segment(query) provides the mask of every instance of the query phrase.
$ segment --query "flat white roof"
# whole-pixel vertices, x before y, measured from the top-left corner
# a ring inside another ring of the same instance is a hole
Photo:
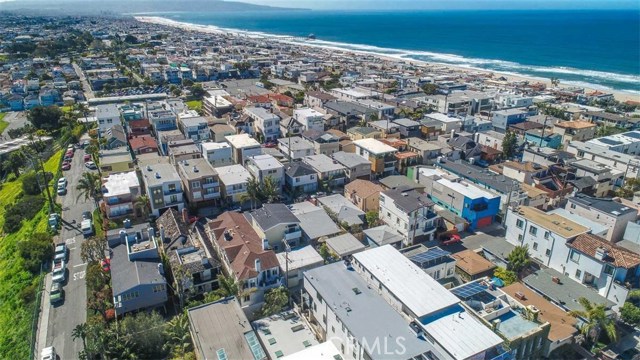
[[[439,113],[432,113],[430,114],[426,114],[425,117],[428,118],[442,122],[447,123],[456,122],[460,122],[463,120],[456,118],[447,116],[447,115]]]
[[[237,149],[251,147],[260,147],[260,143],[248,134],[239,134],[235,135],[231,135],[225,136],[226,141],[230,144]]]
[[[320,254],[310,245],[308,245],[301,248],[293,250],[288,253],[288,267],[289,271],[291,271],[306,267],[315,264],[319,266],[324,265],[324,260]],[[286,269],[287,260],[286,262],[287,255],[284,252],[276,254],[279,264],[282,269]]]
[[[103,185],[103,187],[108,191],[104,194],[107,196],[115,196],[129,194],[131,188],[140,186],[139,180],[137,176],[135,171],[130,171],[132,172],[118,173],[109,175]]]
[[[205,152],[208,150],[216,150],[224,148],[230,148],[230,146],[228,143],[220,142],[204,142],[200,144]]]
[[[227,186],[235,184],[241,184],[246,182],[252,177],[249,171],[245,169],[242,165],[236,164],[234,165],[219,167],[215,169],[218,173],[221,182]]]
[[[342,356],[340,351],[335,346],[332,341],[326,341],[326,342],[312,346],[303,350],[287,356],[281,358],[281,360],[307,360],[311,359],[316,360],[335,360],[337,355]]]
[[[457,305],[445,310],[441,313],[421,320],[422,326],[429,335],[457,360],[461,360],[470,358],[475,355],[492,348],[504,342],[498,335],[477,320],[460,305]]]
[[[499,197],[499,196],[488,191],[482,189],[472,184],[468,183],[463,183],[453,182],[447,179],[442,178],[442,179],[437,180],[437,182],[448,188],[449,188],[463,195],[468,198],[473,199],[482,198],[491,199]]]
[[[262,154],[260,155],[250,156],[246,159],[252,159],[257,167],[261,170],[270,170],[275,169],[284,168],[284,165],[273,156],[268,154]]]
[[[378,140],[370,138],[365,138],[367,139],[362,139],[352,142],[357,146],[361,147],[365,149],[369,152],[375,154],[380,154],[393,152],[397,152],[397,149]]]
[[[390,245],[386,245],[354,254],[353,257],[369,272],[375,277],[401,302],[414,314],[418,317],[428,315],[445,308],[459,303],[459,299],[401,253]],[[460,341],[461,337],[456,339]]]
[[[300,109],[295,109],[293,113],[293,117],[297,119],[302,119],[312,117],[322,117],[325,115],[320,112],[310,108],[302,108]]]

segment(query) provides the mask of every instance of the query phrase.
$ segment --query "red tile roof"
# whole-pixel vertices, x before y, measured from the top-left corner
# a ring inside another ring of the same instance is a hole
[[[150,127],[150,123],[148,119],[140,119],[138,120],[133,120],[128,122],[129,126],[129,128],[133,129],[138,128],[146,128]]]
[[[596,249],[601,248],[607,252],[607,256],[604,258],[604,262],[608,262],[618,267],[629,269],[640,264],[640,255],[624,248],[617,246],[603,238],[592,234],[583,234],[576,237],[572,242],[568,243],[569,246],[595,259]]]
[[[257,276],[257,272],[255,269],[255,260],[260,259],[261,269],[268,269],[280,266],[276,256],[272,250],[262,250],[262,240],[246,219],[243,214],[229,211],[222,214],[215,219],[207,224],[210,236],[213,235],[212,241],[216,241],[220,249],[226,253],[226,258],[229,262],[229,266],[238,280],[246,280]]]
[[[140,136],[137,136],[130,139],[129,138],[129,143],[132,150],[136,150],[144,148],[152,148],[156,149],[158,148],[156,140],[152,136],[148,135],[144,135]]]

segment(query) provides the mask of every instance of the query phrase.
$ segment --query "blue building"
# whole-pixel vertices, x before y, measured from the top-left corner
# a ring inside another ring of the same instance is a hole
[[[535,130],[530,130],[525,133],[524,140],[530,144],[535,146],[542,147],[547,147],[555,149],[559,148],[562,143],[562,136],[558,134],[555,134],[548,130],[545,131],[544,136],[541,129],[533,129]]]
[[[501,131],[505,131],[511,125],[519,123],[524,122],[529,114],[528,110],[523,108],[514,108],[510,109],[507,109],[495,111],[492,114],[492,123],[494,128]]]
[[[472,231],[485,226],[489,225],[494,222],[496,216],[499,212],[501,199],[499,195],[493,193],[478,187],[471,183],[461,182],[459,178],[452,179],[440,170],[424,168],[420,169],[419,182],[425,185],[425,193],[437,204],[445,208],[468,222],[468,229]]]

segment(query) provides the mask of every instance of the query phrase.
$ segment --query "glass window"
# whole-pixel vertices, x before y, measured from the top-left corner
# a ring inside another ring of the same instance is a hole
[[[608,275],[612,275],[614,271],[614,267],[610,265],[605,265],[604,269],[604,273]]]
[[[530,226],[529,229],[529,233],[532,235],[536,236],[537,234],[537,228],[533,226]]]
[[[573,262],[579,263],[580,255],[577,251],[571,249],[570,258]]]
[[[575,273],[575,277],[578,279],[581,279],[581,270],[579,269],[577,269]]]
[[[524,223],[521,219],[517,219],[516,223],[516,227],[522,229],[524,224]]]
[[[551,254],[551,250],[549,249],[547,249],[545,253],[545,254],[548,258]]]
[[[533,250],[537,250],[538,246],[538,243],[536,242],[534,242],[533,246]]]
[[[545,239],[549,239],[550,235],[550,232],[549,231],[545,231],[544,237]]]

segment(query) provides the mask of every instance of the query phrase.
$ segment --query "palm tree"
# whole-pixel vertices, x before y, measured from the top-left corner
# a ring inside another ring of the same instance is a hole
[[[254,209],[257,201],[260,200],[260,188],[261,186],[258,180],[254,178],[250,178],[247,183],[247,192],[241,196],[241,202],[251,201],[251,210]]]
[[[260,194],[263,199],[268,203],[273,203],[279,200],[280,195],[279,184],[273,177],[269,176],[264,179],[264,180],[260,188]]]
[[[531,263],[530,255],[528,251],[528,245],[515,247],[509,254],[507,258],[508,264],[508,269],[514,272],[519,275],[524,269],[528,267]]]
[[[612,343],[617,341],[617,333],[614,319],[606,315],[606,308],[604,304],[595,304],[583,297],[582,297],[577,300],[585,310],[574,310],[568,313],[574,317],[579,317],[586,320],[584,324],[580,329],[582,334],[591,341],[591,345],[597,343],[603,329]]]
[[[85,200],[92,199],[97,203],[100,197],[101,193],[101,185],[100,176],[94,173],[88,172],[84,172],[81,177],[78,181],[76,188],[79,192],[78,199],[83,196]]]
[[[150,199],[148,195],[141,195],[136,199],[134,207],[139,210],[140,210],[143,218],[147,217],[151,211]]]
[[[72,337],[73,341],[78,340],[76,339],[81,339],[83,343],[83,351],[86,351],[86,347],[87,327],[87,323],[84,323],[76,325],[72,331]]]
[[[219,288],[214,292],[224,298],[234,296],[238,296],[240,292],[240,287],[233,277],[229,276],[222,275],[218,275],[217,279],[218,279]]]
[[[171,351],[172,356],[182,358],[186,352],[191,351],[192,344],[189,329],[189,322],[187,316],[184,314],[180,314],[172,319],[167,325],[168,325],[165,330],[165,334],[167,341],[165,344],[165,351]]]

